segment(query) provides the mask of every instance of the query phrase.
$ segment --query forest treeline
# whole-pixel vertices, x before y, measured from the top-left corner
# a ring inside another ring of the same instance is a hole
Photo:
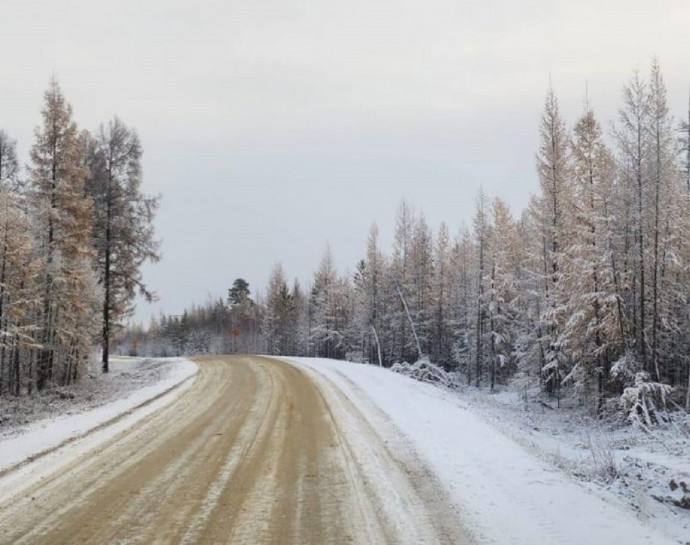
[[[519,378],[559,398],[564,388],[595,412],[622,405],[647,424],[664,417],[658,409],[669,400],[690,407],[690,115],[676,122],[669,111],[667,92],[658,63],[654,60],[646,77],[635,73],[623,88],[618,116],[608,130],[597,118],[588,103],[572,127],[566,124],[553,91],[548,90],[539,126],[540,144],[535,161],[540,188],[520,215],[514,215],[502,199],[479,194],[471,225],[452,238],[445,224],[433,235],[424,216],[403,201],[397,213],[393,248],[381,249],[376,224],[371,229],[364,254],[353,274],[339,275],[328,250],[308,287],[289,285],[282,267],[276,264],[264,295],[253,298],[246,280],[237,279],[226,298],[154,321],[148,329],[131,328],[121,340],[122,349],[147,353],[252,352],[344,358],[388,366],[397,361],[413,362],[422,356],[462,375],[468,384],[491,387]]]
[[[158,259],[158,246],[151,224],[159,200],[141,194],[141,146],[136,133],[116,117],[93,132],[78,129],[72,113],[57,81],[53,78],[44,96],[41,125],[36,127],[28,166],[23,170],[17,152],[17,141],[0,129],[0,396],[28,394],[56,385],[70,384],[82,376],[96,345],[101,344],[103,368],[107,372],[108,350],[113,326],[129,314],[135,292],[151,296],[142,281],[140,266],[145,259]]]

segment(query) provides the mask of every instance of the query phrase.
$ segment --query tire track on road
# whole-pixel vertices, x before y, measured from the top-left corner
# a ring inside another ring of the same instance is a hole
[[[301,369],[275,359],[245,356],[200,358],[195,382],[180,398],[138,422],[133,427],[113,437],[56,473],[0,504],[0,544],[184,544],[203,543],[243,545],[268,544],[362,544],[453,543],[445,525],[440,533],[427,517],[440,505],[424,506],[395,459],[352,404]],[[362,469],[362,453],[373,456],[382,472],[388,464],[391,477],[378,484],[376,476]],[[338,420],[350,418],[355,425],[345,429]],[[402,525],[393,517],[406,517],[411,520]]]

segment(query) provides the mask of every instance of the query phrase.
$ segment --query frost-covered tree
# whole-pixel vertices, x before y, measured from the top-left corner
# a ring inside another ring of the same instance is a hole
[[[680,136],[679,140],[681,151],[682,171],[683,171],[686,188],[690,193],[690,95],[689,93],[688,110],[685,119],[682,119],[679,128]]]
[[[476,269],[475,308],[476,318],[474,334],[474,344],[475,348],[474,359],[474,374],[475,386],[479,387],[486,368],[487,349],[486,345],[486,318],[487,300],[486,296],[487,274],[487,259],[491,234],[491,226],[487,199],[483,190],[480,190],[476,205],[476,210],[473,222],[476,249]]]
[[[311,322],[310,335],[314,355],[330,358],[343,358],[348,350],[345,337],[351,311],[351,289],[347,281],[339,277],[335,268],[330,248],[327,249],[315,274],[309,302]]]
[[[646,178],[649,141],[648,132],[648,92],[646,84],[637,72],[623,90],[623,105],[619,112],[619,120],[615,130],[615,134],[619,151],[619,165],[622,183],[626,189],[625,198],[631,205],[633,224],[625,227],[632,228],[634,235],[634,244],[626,245],[629,249],[628,264],[625,272],[632,277],[629,306],[634,310],[631,321],[637,359],[646,371],[647,365],[648,340],[646,333],[648,319],[647,314],[647,253],[646,249],[649,185]]]
[[[559,323],[557,310],[562,301],[558,299],[556,289],[560,276],[560,269],[566,236],[566,222],[565,207],[568,200],[570,187],[569,183],[570,169],[568,134],[554,91],[550,88],[547,95],[540,125],[540,146],[537,158],[537,169],[540,187],[540,193],[533,203],[533,219],[541,237],[539,248],[533,249],[541,253],[541,281],[540,310],[541,349],[544,354],[543,369],[546,387],[551,391],[559,391],[562,378],[560,348],[557,341],[563,323]]]
[[[521,276],[523,247],[518,225],[513,218],[508,206],[502,199],[495,197],[491,204],[491,217],[492,227],[490,231],[488,258],[487,305],[486,304],[490,357],[490,386],[493,390],[498,379],[503,379],[515,370],[516,362],[516,343],[519,333],[520,320],[523,319],[520,297],[522,287]]]
[[[383,304],[384,260],[378,245],[378,239],[379,233],[377,225],[373,224],[370,229],[366,250],[366,256],[358,268],[354,284],[356,303],[355,320],[362,334],[364,341],[363,352],[362,356],[368,361],[383,365],[383,349],[381,345],[383,330]]]
[[[95,322],[95,305],[97,297],[97,281],[92,266],[94,251],[91,246],[93,202],[86,194],[84,184],[87,174],[84,164],[85,150],[72,117],[72,108],[67,102],[57,82],[54,78],[45,94],[41,125],[35,130],[35,142],[31,149],[31,164],[29,170],[28,190],[36,221],[39,251],[41,262],[40,297],[42,309],[39,325],[36,384],[39,390],[51,382],[68,383],[76,379],[82,370],[90,350]]]
[[[412,278],[412,262],[411,257],[415,218],[414,211],[404,199],[400,204],[397,213],[392,257],[389,272],[389,295],[393,333],[392,343],[393,359],[400,361],[413,361],[417,356],[413,337],[404,303],[410,294]]]
[[[404,296],[420,346],[422,354],[429,354],[431,350],[433,301],[432,293],[433,271],[433,238],[429,227],[424,215],[420,213],[416,219],[413,229],[409,258],[410,272],[407,285],[408,289]]]
[[[601,411],[606,383],[609,379],[611,362],[624,350],[624,319],[613,266],[611,236],[612,192],[616,173],[614,160],[604,141],[602,130],[591,109],[586,105],[584,113],[576,123],[571,141],[572,168],[570,197],[567,203],[567,236],[562,259],[562,275],[558,287],[563,326],[558,342],[569,365],[567,380],[583,390],[583,399],[593,399],[594,386],[598,387],[597,406]]]
[[[35,237],[32,231],[30,218],[20,203],[17,195],[7,187],[0,187],[0,395],[8,391],[16,396],[20,395],[23,387],[28,391],[32,390],[35,377],[34,361],[32,357],[36,343],[35,336],[35,321],[41,309],[37,300],[37,280],[40,264],[37,253]]]
[[[282,265],[279,263],[274,266],[270,277],[267,290],[264,326],[266,341],[269,354],[280,355],[288,355],[294,353],[293,348],[296,335],[295,304],[293,296],[288,287]]]
[[[450,297],[451,291],[450,286],[451,276],[450,272],[451,264],[449,231],[446,224],[442,223],[439,229],[434,248],[433,265],[433,272],[431,282],[431,314],[429,335],[431,347],[429,351],[432,361],[449,366],[452,360],[452,328],[450,316]]]
[[[452,357],[456,368],[466,375],[468,385],[471,380],[472,372],[473,352],[475,345],[472,341],[473,337],[473,326],[475,322],[474,309],[475,302],[476,250],[471,231],[467,228],[463,228],[458,234],[450,251],[449,262],[450,267],[449,274],[449,303],[450,315],[449,322],[451,329]]]
[[[19,185],[19,163],[16,152],[16,140],[12,139],[4,130],[0,129],[0,185],[8,188],[14,190],[18,189]]]
[[[101,340],[103,372],[108,372],[109,349],[113,325],[132,313],[134,297],[138,294],[150,302],[154,296],[143,282],[141,267],[146,260],[156,262],[159,258],[159,245],[154,236],[153,220],[159,199],[142,194],[141,144],[136,133],[116,117],[105,125],[101,125],[95,136],[85,135],[89,173],[86,185],[86,191],[93,201],[93,238],[99,282],[103,290]]]

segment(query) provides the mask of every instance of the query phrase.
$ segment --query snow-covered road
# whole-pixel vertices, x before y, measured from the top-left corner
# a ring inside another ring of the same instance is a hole
[[[163,381],[122,403],[37,425],[20,437],[0,440],[0,459],[5,464],[0,473],[0,543],[108,543],[357,544],[514,544],[661,545],[679,543],[646,526],[623,508],[606,502],[531,454],[473,412],[457,396],[376,367],[329,360],[301,359],[281,360],[257,357],[210,357],[199,360],[197,378],[161,397],[170,384]],[[196,365],[184,364],[172,378],[178,382],[196,370]],[[35,460],[19,460],[47,450]]]
[[[118,430],[83,455],[28,486],[14,480],[14,491],[0,496],[0,544],[198,543],[319,545],[349,543],[368,545],[469,544],[475,543],[433,478],[399,441],[390,442],[376,433],[364,414],[336,388],[317,385],[305,371],[281,361],[262,357],[210,357],[198,360],[199,370],[192,385],[177,399],[123,430]]]
[[[190,378],[197,372],[197,366],[192,361],[182,358],[156,359],[158,366],[164,368],[164,372],[145,384],[126,393],[123,397],[92,408],[86,408],[76,405],[72,409],[32,423],[17,430],[10,430],[6,436],[0,437],[0,501],[18,490],[37,482],[86,453],[112,436],[129,428],[141,419],[172,402],[191,386]],[[143,361],[135,358],[115,358],[111,363],[111,374],[122,374],[137,375],[136,369]]]
[[[342,392],[366,417],[376,432],[382,436],[394,437],[407,443],[410,451],[415,451],[441,484],[459,515],[480,543],[527,545],[583,544],[592,545],[664,545],[678,542],[645,525],[626,509],[606,502],[543,461],[538,459],[475,414],[456,395],[374,366],[307,358],[290,358],[294,363],[308,370],[331,404],[336,392]]]

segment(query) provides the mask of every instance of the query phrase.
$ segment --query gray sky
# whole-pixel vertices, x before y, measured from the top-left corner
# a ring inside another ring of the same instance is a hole
[[[166,0],[154,1],[2,0],[0,23],[0,126],[19,139],[20,152],[26,161],[34,127],[39,123],[42,95],[54,70],[82,128],[92,128],[116,114],[140,132],[144,147],[145,190],[164,195],[156,226],[163,241],[163,262],[145,268],[146,279],[161,297],[154,306],[140,305],[135,316],[143,321],[159,310],[174,314],[193,301],[204,302],[208,295],[223,295],[235,277],[245,277],[254,289],[264,287],[274,261],[281,261],[288,275],[308,281],[328,242],[341,269],[354,265],[362,255],[370,222],[378,221],[384,245],[391,241],[396,207],[403,197],[426,215],[434,230],[443,219],[453,232],[472,216],[475,196],[481,184],[489,193],[502,195],[519,212],[536,186],[534,167],[538,120],[550,76],[569,123],[581,112],[586,81],[591,102],[604,123],[614,119],[622,86],[636,68],[646,73],[651,56],[659,55],[675,115],[685,114],[690,81],[690,3],[685,0],[472,1],[454,0]]]

